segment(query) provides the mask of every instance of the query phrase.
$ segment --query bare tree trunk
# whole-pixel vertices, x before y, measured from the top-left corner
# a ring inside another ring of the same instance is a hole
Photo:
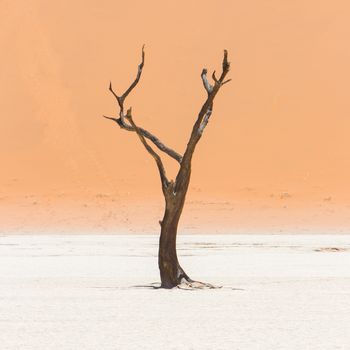
[[[183,156],[165,145],[154,135],[145,129],[136,125],[133,119],[131,106],[125,114],[124,109],[124,101],[140,80],[144,64],[145,53],[142,48],[142,60],[138,68],[137,76],[128,89],[120,96],[116,94],[110,84],[109,89],[116,99],[119,106],[119,118],[111,117],[104,117],[116,122],[122,129],[136,133],[149,154],[154,158],[159,171],[163,193],[165,200],[165,213],[162,221],[160,221],[161,229],[159,244],[158,264],[160,269],[161,285],[164,288],[172,288],[183,284],[187,284],[191,287],[200,288],[206,287],[213,288],[212,285],[191,280],[181,267],[178,260],[176,246],[176,241],[178,226],[181,215],[183,209],[191,175],[191,165],[192,157],[198,142],[201,138],[204,130],[207,125],[213,109],[213,102],[217,93],[223,85],[230,81],[225,79],[230,67],[227,57],[227,52],[225,49],[222,65],[222,72],[218,80],[214,71],[212,75],[214,85],[210,84],[207,78],[207,70],[203,69],[201,75],[203,85],[207,93],[207,98],[202,107],[194,124],[190,138]],[[148,142],[152,142],[154,146],[178,162],[180,166],[178,173],[175,180],[168,180],[161,157],[154,150]]]
[[[172,288],[184,282],[190,282],[192,281],[184,271],[180,265],[177,256],[176,243],[178,226],[184,204],[186,193],[178,196],[172,193],[166,197],[166,205],[163,220],[160,222],[161,226],[161,230],[159,243],[158,264],[160,272],[161,282],[161,286],[165,288]]]

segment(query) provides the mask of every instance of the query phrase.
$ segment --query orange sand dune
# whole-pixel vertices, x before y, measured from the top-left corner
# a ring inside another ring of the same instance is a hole
[[[154,201],[161,204],[157,170],[135,136],[118,129],[115,125],[101,118],[102,114],[113,115],[117,110],[113,99],[107,90],[110,79],[118,91],[125,89],[135,74],[142,44],[146,43],[146,64],[141,83],[127,102],[133,106],[135,121],[151,130],[179,152],[183,152],[193,122],[206,94],[200,82],[201,68],[219,69],[224,47],[228,49],[232,65],[231,82],[221,92],[216,101],[214,114],[195,155],[193,177],[189,200],[236,202],[238,207],[251,200],[254,207],[274,206],[274,198],[289,192],[295,202],[295,213],[286,220],[282,209],[272,213],[278,219],[267,218],[259,211],[259,217],[269,227],[281,225],[305,216],[304,222],[320,225],[319,204],[327,204],[327,197],[339,208],[330,228],[349,227],[347,205],[350,195],[348,180],[350,176],[350,104],[348,94],[350,44],[349,3],[343,0],[327,1],[206,1],[146,1],[69,1],[51,2],[36,0],[17,2],[4,0],[0,5],[0,41],[2,49],[0,72],[1,117],[0,154],[0,208],[6,215],[6,221],[17,222],[16,215],[28,218],[33,210],[20,205],[33,195],[43,203],[83,203],[102,192],[125,203],[130,197],[141,202]],[[97,214],[89,213],[87,220],[104,221]],[[168,171],[175,175],[176,165],[167,160]],[[249,209],[247,219],[242,221],[242,227],[249,227]],[[240,220],[233,212],[232,226]],[[43,215],[39,221],[44,222],[48,216]]]

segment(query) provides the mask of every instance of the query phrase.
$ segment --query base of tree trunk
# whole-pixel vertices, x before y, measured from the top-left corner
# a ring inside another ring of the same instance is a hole
[[[176,289],[189,290],[210,289],[217,289],[224,288],[221,286],[217,286],[207,283],[196,281],[187,282],[189,281],[184,281],[172,288],[168,288],[162,287],[160,283],[156,282],[144,285],[138,285],[132,286],[132,288],[151,289],[156,289],[154,290],[163,289]],[[229,289],[236,290],[242,290],[244,289],[236,288],[231,288]]]
[[[198,281],[192,281],[183,280],[178,286],[177,284],[177,288],[186,290],[205,289],[218,289],[223,287],[221,286],[216,286],[211,284]]]
[[[160,288],[166,289],[170,289],[177,288],[186,290],[203,289],[217,289],[222,287],[220,286],[216,286],[211,284],[193,280],[187,275],[178,263],[174,269],[167,270],[161,269],[161,278],[162,282]],[[173,274],[169,274],[169,270],[174,272],[175,269],[177,275]]]

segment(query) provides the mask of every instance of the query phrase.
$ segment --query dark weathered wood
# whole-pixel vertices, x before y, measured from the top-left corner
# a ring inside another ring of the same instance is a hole
[[[159,138],[145,129],[141,127],[138,127],[138,128],[140,132],[145,138],[149,140],[160,150],[165,153],[169,156],[174,159],[179,163],[181,163],[182,157],[179,153],[165,145],[163,142],[161,142]],[[119,118],[104,116],[107,119],[113,120],[115,122],[123,129],[127,131],[135,132],[135,130],[132,126],[125,123],[125,120],[120,117]]]
[[[124,102],[127,97],[130,93],[137,85],[141,77],[145,61],[145,57],[144,46],[142,48],[142,57],[141,62],[138,67],[136,78],[123,94],[119,96],[114,90],[110,81],[109,90],[113,95],[117,101],[120,109],[119,114],[119,118],[104,116],[107,119],[113,120],[115,122],[123,129],[129,131],[136,131],[133,127],[125,122],[124,107]],[[160,150],[168,155],[174,159],[181,164],[182,157],[179,153],[170,148],[160,141],[160,139],[150,132],[143,128],[139,126],[139,131],[143,136],[149,140]]]
[[[167,190],[169,184],[169,180],[167,179],[165,169],[160,157],[152,148],[153,147],[149,146],[141,132],[134,122],[132,118],[131,111],[131,107],[130,107],[127,112],[127,113],[125,117],[130,123],[136,132],[145,148],[151,155],[154,159],[157,165],[159,172],[161,180],[163,192]]]
[[[126,98],[139,82],[144,64],[145,54],[142,48],[142,60],[138,68],[138,72],[136,78],[127,90],[120,97],[115,93],[110,83],[109,89],[117,100],[120,109],[119,118],[105,117],[114,121],[123,129],[136,132],[140,140],[148,152],[154,159],[157,165],[160,175],[163,193],[165,200],[165,210],[163,218],[160,222],[161,230],[159,244],[158,262],[161,280],[161,284],[163,288],[172,288],[185,283],[194,286],[207,287],[212,288],[213,286],[191,280],[181,267],[178,260],[176,248],[176,242],[178,226],[184,205],[191,175],[191,165],[192,159],[195,149],[212,114],[214,100],[221,87],[231,80],[225,80],[230,68],[227,51],[225,49],[222,65],[222,72],[219,78],[217,78],[214,70],[212,77],[215,84],[211,85],[207,77],[207,69],[203,69],[201,75],[203,85],[207,93],[207,98],[202,106],[195,122],[183,157],[159,141],[159,139],[146,130],[136,125],[132,116],[132,111],[130,107],[125,115],[124,110],[124,102]],[[167,179],[164,166],[160,157],[147,142],[147,140],[151,141],[157,148],[178,161],[180,165],[175,181]],[[129,124],[124,121],[127,120]]]

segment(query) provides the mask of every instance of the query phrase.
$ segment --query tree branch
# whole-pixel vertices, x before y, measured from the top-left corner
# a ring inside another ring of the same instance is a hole
[[[144,137],[149,140],[161,151],[165,153],[169,156],[174,159],[179,163],[181,163],[182,157],[181,155],[161,142],[158,137],[141,127],[138,127],[139,130]],[[104,118],[109,119],[117,123],[120,127],[121,128],[127,131],[134,132],[135,132],[135,129],[131,126],[126,123],[125,122],[124,117],[122,118],[117,118],[105,116],[103,116]]]
[[[169,182],[166,176],[165,168],[164,167],[160,157],[152,148],[147,142],[142,134],[140,130],[133,120],[132,115],[132,111],[131,106],[128,110],[126,116],[125,114],[125,119],[127,119],[130,123],[133,128],[136,132],[140,140],[146,149],[154,159],[156,162],[159,172],[161,179],[163,192],[166,192],[166,190],[169,184]]]
[[[230,81],[230,80],[225,81],[225,78],[228,73],[230,68],[230,64],[228,61],[228,54],[227,50],[224,50],[224,55],[222,63],[222,72],[219,79],[216,77],[215,70],[211,76],[214,81],[214,85],[212,87],[207,78],[207,70],[203,69],[201,76],[205,90],[207,91],[208,96],[202,107],[194,124],[188,144],[181,163],[181,166],[177,175],[175,183],[175,194],[179,191],[186,192],[188,187],[191,170],[191,162],[194,151],[197,144],[200,139],[212,113],[213,107],[213,102],[217,93],[223,85]]]
[[[133,127],[129,125],[125,122],[124,107],[124,102],[126,98],[130,93],[136,86],[141,78],[142,72],[144,66],[145,58],[144,45],[142,48],[142,59],[140,65],[139,63],[137,74],[135,79],[126,91],[119,97],[113,89],[111,82],[109,86],[109,90],[113,95],[117,101],[120,109],[119,118],[109,117],[103,116],[106,118],[114,121],[123,129],[129,131],[136,131]],[[177,161],[180,164],[182,160],[182,157],[179,153],[162,143],[159,138],[144,128],[140,127],[138,128],[142,135],[144,137],[151,141],[158,149]]]
[[[144,44],[142,47],[142,58],[141,62],[138,67],[138,71],[135,79],[126,91],[120,96],[117,95],[114,91],[112,87],[112,83],[110,81],[109,89],[116,99],[120,107],[122,113],[124,111],[124,107],[123,104],[126,98],[133,89],[135,88],[139,81],[141,77],[145,59]]]

